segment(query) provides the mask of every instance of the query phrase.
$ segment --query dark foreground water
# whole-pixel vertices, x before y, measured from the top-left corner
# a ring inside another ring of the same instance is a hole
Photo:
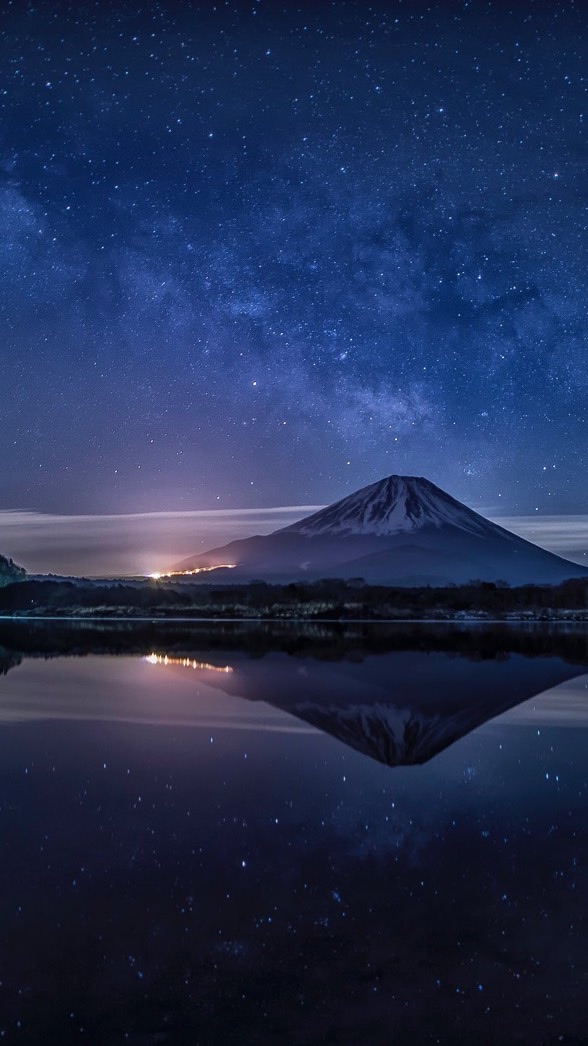
[[[580,632],[493,629],[292,627],[283,630],[218,626],[142,626],[114,629],[5,625],[0,632],[0,772],[0,1033],[4,1041],[30,1043],[134,1043],[573,1044],[588,1043],[588,636]]]

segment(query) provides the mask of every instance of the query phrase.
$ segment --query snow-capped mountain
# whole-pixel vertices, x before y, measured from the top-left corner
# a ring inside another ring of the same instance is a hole
[[[389,536],[430,527],[454,526],[470,534],[485,535],[490,527],[494,532],[500,529],[446,493],[424,477],[391,476],[355,492],[341,500],[286,528],[281,532],[303,534],[307,536],[330,535],[362,535]]]
[[[326,661],[275,654],[257,658],[226,655],[233,671],[211,673],[206,684],[234,697],[264,702],[329,734],[359,752],[389,766],[412,765],[424,763],[484,723],[526,700],[586,672],[585,658],[576,663],[557,656],[528,656],[508,651],[508,636],[495,652],[496,656],[482,659],[460,655],[459,648],[452,652],[403,650],[361,657],[357,660]]]
[[[235,699],[267,706],[258,723],[269,713],[273,729],[291,729],[296,720],[309,724],[359,752],[389,766],[422,764],[490,719],[523,702],[588,672],[588,654],[577,636],[564,631],[550,636],[535,631],[483,630],[476,636],[466,630],[378,628],[352,630],[343,637],[338,629],[313,625],[306,632],[311,645],[287,652],[294,635],[300,640],[300,630],[282,633],[282,629],[254,630],[227,628],[220,637],[218,627],[135,623],[124,636],[119,628],[91,628],[70,622],[60,623],[58,630],[32,626],[30,621],[3,625],[0,649],[0,676],[28,659],[84,654],[142,653],[157,672],[188,673],[198,697],[201,687],[230,696],[229,721],[239,714]],[[24,705],[17,692],[13,702],[9,693],[2,699],[1,716],[14,719],[37,712],[42,719],[49,713],[46,699]],[[71,704],[58,702],[52,711],[102,719],[106,705],[75,701]],[[110,709],[115,718],[130,714],[119,702]],[[146,718],[167,714],[143,704]],[[285,649],[273,650],[273,644],[280,636]],[[158,638],[164,645],[153,650]]]
[[[423,477],[390,476],[362,489],[296,523],[267,535],[236,541],[181,562],[174,569],[184,571],[231,566],[224,579],[229,582],[256,579],[271,581],[311,580],[325,577],[362,578],[370,584],[407,585],[462,583],[475,579],[491,581],[502,580],[512,584],[531,583],[557,583],[572,577],[588,577],[588,571],[521,538],[484,518]]]
[[[350,706],[342,708],[300,703],[291,712],[304,721],[333,736],[355,750],[389,766],[412,765],[422,764],[482,723],[485,717],[470,708],[452,714],[439,713],[427,716],[414,709],[385,704]]]

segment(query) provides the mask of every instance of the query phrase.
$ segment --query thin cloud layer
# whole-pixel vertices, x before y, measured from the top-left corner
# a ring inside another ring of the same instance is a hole
[[[291,523],[321,506],[303,505],[239,510],[181,511],[101,515],[62,515],[21,510],[0,510],[0,551],[22,564],[29,572],[86,575],[123,575],[145,574],[168,568],[177,560],[203,550],[254,534],[265,534]]]
[[[526,539],[561,556],[584,566],[588,564],[588,515],[503,516],[492,515],[493,521]]]
[[[11,556],[30,572],[87,575],[126,575],[145,574],[168,568],[179,559],[238,538],[267,533],[285,526],[322,507],[318,505],[290,505],[255,509],[224,509],[205,511],[180,511],[99,515],[63,515],[20,510],[0,510],[0,553]],[[493,516],[494,521],[530,541],[584,566],[588,560],[588,515],[534,516]]]

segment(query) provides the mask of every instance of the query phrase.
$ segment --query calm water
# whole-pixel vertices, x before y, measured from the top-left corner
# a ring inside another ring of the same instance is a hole
[[[4,625],[0,632],[0,822],[0,1030],[5,1042],[176,1043],[576,1044],[588,1042],[588,634],[574,631],[351,628],[254,629],[222,626],[142,626],[120,629]]]

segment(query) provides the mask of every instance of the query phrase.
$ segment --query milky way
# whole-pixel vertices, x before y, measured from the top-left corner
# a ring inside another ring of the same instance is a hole
[[[0,507],[56,512],[125,512],[324,503],[390,473],[424,474],[463,501],[512,514],[588,512],[586,297],[586,7],[581,3],[415,3],[251,3],[239,4],[4,4],[0,19],[0,186],[2,487]]]

